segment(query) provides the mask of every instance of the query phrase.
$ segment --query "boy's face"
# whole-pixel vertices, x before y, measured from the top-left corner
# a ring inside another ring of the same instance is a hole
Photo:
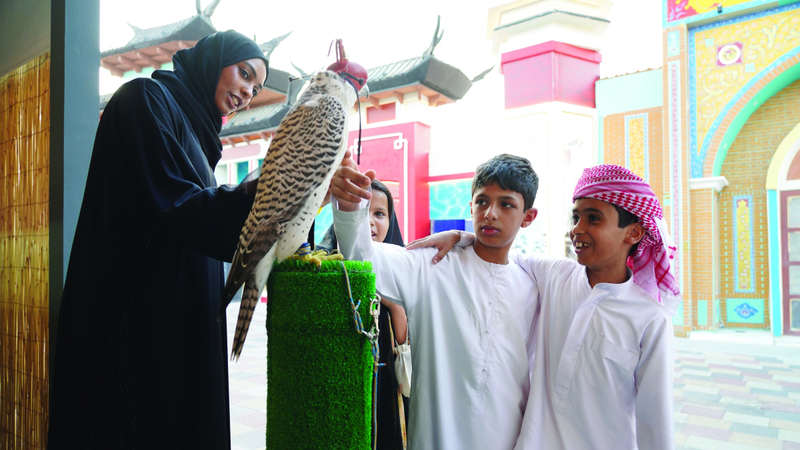
[[[530,225],[535,218],[537,213],[536,208],[525,209],[522,195],[516,191],[501,189],[497,183],[491,183],[475,190],[470,205],[476,239],[475,250],[482,258],[490,262],[503,263],[507,262],[507,254],[519,229]],[[479,253],[485,249],[502,257],[500,261],[494,261],[495,258],[487,258]]]
[[[575,201],[573,211],[573,227],[570,234],[578,262],[591,272],[598,273],[618,272],[625,269],[628,254],[632,246],[641,240],[644,235],[644,230],[640,223],[631,224],[623,228],[619,228],[619,215],[612,204],[599,200],[588,198],[582,198]]]

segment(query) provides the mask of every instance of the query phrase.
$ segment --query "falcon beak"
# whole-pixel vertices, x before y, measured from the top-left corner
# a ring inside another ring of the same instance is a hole
[[[358,91],[358,97],[361,98],[365,98],[369,97],[370,93],[369,88],[367,84],[363,84],[365,85]]]

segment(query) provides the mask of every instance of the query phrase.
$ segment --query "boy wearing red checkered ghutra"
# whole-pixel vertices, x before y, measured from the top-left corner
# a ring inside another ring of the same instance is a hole
[[[542,258],[519,255],[513,257],[535,280],[539,289],[540,309],[536,326],[536,345],[529,397],[517,449],[674,449],[673,388],[674,347],[671,317],[680,301],[680,294],[670,263],[676,250],[666,229],[658,200],[648,184],[630,171],[618,166],[604,165],[586,169],[574,192],[573,225],[571,237],[578,260]]]

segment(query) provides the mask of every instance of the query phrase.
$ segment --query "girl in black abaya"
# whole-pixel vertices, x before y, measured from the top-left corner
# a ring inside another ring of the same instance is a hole
[[[236,247],[240,231],[254,200],[255,184],[235,188],[215,185],[214,169],[221,156],[221,117],[245,107],[266,81],[268,62],[255,42],[232,30],[203,37],[194,48],[179,51],[173,58],[174,71],[156,71],[151,78],[138,78],[120,87],[106,107],[99,123],[62,299],[51,384],[49,448],[110,449],[114,448],[169,449],[189,448],[230,449],[226,322],[218,319],[223,281],[222,261],[230,261]]]
[[[382,298],[379,319],[379,338],[380,362],[384,365],[378,368],[377,409],[377,450],[404,450],[406,446],[406,426],[409,408],[409,399],[401,393],[395,368],[395,342],[398,346],[407,343],[407,317],[403,308]],[[394,202],[390,190],[380,181],[374,179],[371,183],[372,197],[370,203],[370,225],[373,241],[405,246],[394,210]],[[338,248],[338,242],[332,224],[317,248],[331,251]]]

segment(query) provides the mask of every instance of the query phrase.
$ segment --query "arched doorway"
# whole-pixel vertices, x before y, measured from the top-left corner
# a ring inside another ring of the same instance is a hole
[[[780,323],[781,332],[774,333],[800,336],[800,123],[786,137],[774,154],[767,178],[767,190],[774,190],[775,208],[770,211],[771,219],[776,219],[775,234],[771,233],[770,239],[777,240],[770,243],[770,248],[775,257],[771,258],[771,264],[779,265],[779,270],[771,270],[771,278],[780,277],[771,283],[773,291],[771,297],[780,299],[781,318],[775,317],[772,321]]]
[[[791,335],[800,335],[800,189],[781,190],[781,240],[785,243],[782,247],[781,262],[783,326],[784,334]],[[796,157],[792,165],[798,162]],[[796,179],[787,181],[800,181]]]

